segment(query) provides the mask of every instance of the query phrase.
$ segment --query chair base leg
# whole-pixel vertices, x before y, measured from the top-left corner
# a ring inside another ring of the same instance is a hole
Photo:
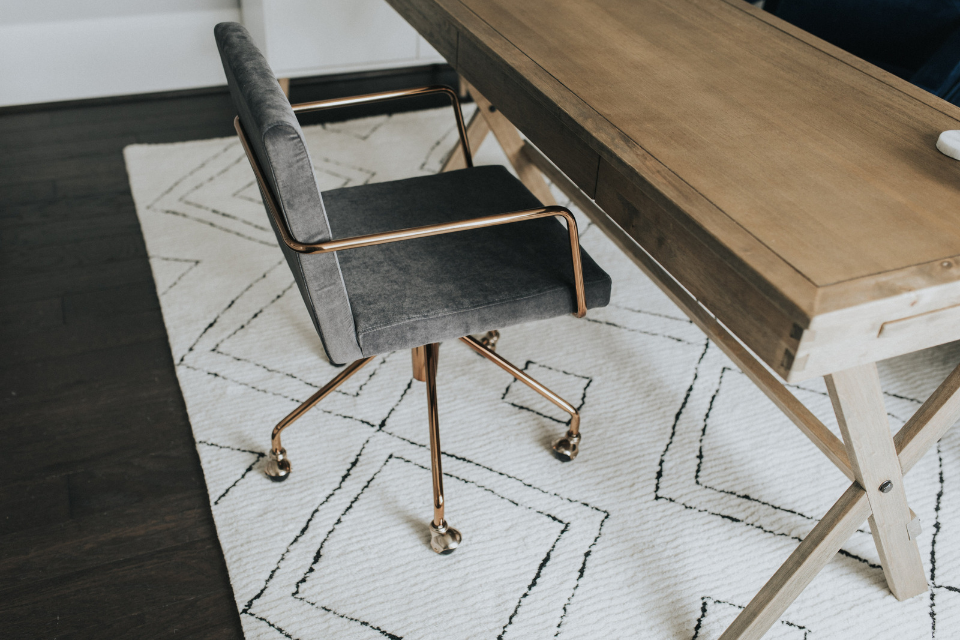
[[[347,366],[333,379],[283,419],[274,427],[271,437],[271,446],[264,471],[272,481],[284,481],[291,473],[291,464],[281,443],[281,432],[293,423],[327,396],[361,368],[372,360],[372,356],[355,361]]]
[[[418,358],[422,358],[422,364],[427,395],[431,464],[431,470],[433,485],[434,516],[430,525],[431,537],[431,548],[437,553],[443,555],[450,554],[458,548],[462,539],[460,532],[449,525],[445,519],[445,505],[439,431],[439,418],[436,383],[439,351],[440,343],[433,343],[421,347],[422,351],[414,350],[414,361],[416,370]]]
[[[267,463],[264,470],[266,475],[272,480],[278,482],[285,480],[291,472],[291,465],[289,460],[286,456],[286,450],[282,448],[278,451],[271,450],[268,454]]]
[[[579,432],[580,418],[579,411],[568,402],[553,392],[495,352],[492,348],[485,345],[483,340],[478,340],[470,336],[465,336],[460,339],[475,351],[509,373],[571,416],[568,430],[566,434],[551,445],[556,459],[566,462],[574,460],[579,452],[581,437]]]

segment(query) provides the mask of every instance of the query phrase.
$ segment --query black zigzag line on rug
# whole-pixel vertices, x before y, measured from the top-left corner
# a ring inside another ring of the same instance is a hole
[[[253,605],[264,593],[292,547],[298,541],[306,534],[314,518],[323,506],[340,490],[355,468],[373,436],[371,435],[363,444],[357,454],[351,462],[335,488],[318,504],[307,518],[306,523],[287,546],[261,588],[245,605],[241,611],[242,614],[255,615],[249,613]]]
[[[663,474],[665,459],[675,437],[680,418],[691,396],[699,374],[699,369],[709,349],[710,343],[710,339],[705,339],[703,350],[694,368],[693,377],[690,384],[687,389],[677,412],[676,412],[669,437],[659,461],[658,468],[655,478],[655,487],[654,494],[655,500],[660,498],[659,490]]]
[[[830,398],[828,393],[805,387],[798,384],[783,384],[784,387],[795,389],[808,393]],[[923,405],[922,401],[917,399],[901,395],[886,391],[882,391],[882,395],[898,399],[912,402],[918,405]],[[906,423],[906,420],[888,410],[886,410],[887,416],[896,420],[902,423]],[[731,370],[742,374],[742,372],[736,369]]]
[[[936,599],[935,590],[938,586],[937,581],[936,551],[938,539],[941,528],[940,513],[944,492],[945,482],[943,466],[943,458],[939,442],[936,449],[938,456],[938,466],[940,486],[935,502],[935,518],[933,526],[933,533],[931,542],[930,563],[930,578],[931,586],[929,599],[930,601],[929,613],[931,620],[931,629],[932,637],[936,639]],[[960,589],[945,587],[949,590],[960,592]]]
[[[313,560],[304,574],[296,584],[295,589],[291,596],[306,603],[347,619],[353,620],[378,631],[389,638],[401,638],[369,623],[365,623],[313,602],[300,595],[300,588],[314,571],[322,556],[323,548],[338,525],[390,461],[395,460],[404,462],[429,472],[430,468],[398,455],[391,453],[352,500],[331,528],[315,553]],[[561,531],[540,563],[533,578],[522,595],[497,639],[502,640],[504,634],[513,621],[522,603],[537,583],[544,567],[549,561],[558,541],[569,529],[570,523],[543,511],[508,498],[481,484],[449,473],[443,475],[479,488],[515,506],[527,509],[563,525]]]
[[[222,380],[226,382],[245,387],[257,392],[281,398],[298,404],[302,404],[302,400],[295,398],[276,392],[260,388],[250,384],[230,378],[219,373],[202,369],[184,364],[178,366]],[[321,407],[316,407],[313,409],[332,416],[347,419],[357,422],[377,430],[379,426],[364,419],[328,410]],[[401,396],[401,400],[409,388],[409,383],[408,386]],[[387,417],[393,412],[392,407]],[[386,419],[381,421],[381,426]]]
[[[527,587],[497,638],[497,640],[502,640],[504,635],[516,616],[524,600],[536,585],[541,575],[544,568],[548,563],[555,548],[560,539],[569,529],[569,523],[565,523],[562,529],[538,567],[532,580]]]
[[[155,208],[151,210],[162,213],[179,217],[193,221],[232,235],[269,247],[275,247],[276,243],[266,241],[248,236],[226,227],[221,226],[209,221],[178,211],[170,209],[157,209]]]
[[[243,185],[231,194],[232,198],[243,200],[259,205],[263,205],[262,199],[255,199],[249,196],[241,195],[241,192],[253,186],[257,185],[256,179],[253,179]]]
[[[250,450],[236,448],[207,441],[197,440],[196,443],[217,448],[252,454],[258,456],[235,481],[217,498],[211,503],[215,506],[236,486],[240,483],[259,462],[265,455],[264,453]]]
[[[196,259],[190,259],[167,257],[150,255],[149,259],[173,262],[189,263],[192,264],[169,285],[161,292],[158,292],[158,296],[163,296],[178,284],[182,279],[203,261]]]
[[[420,171],[430,171],[427,166],[433,153],[447,138],[452,133],[456,130],[456,125],[448,129],[431,145],[419,167]],[[451,149],[451,151],[443,156],[440,160],[441,167],[445,164],[447,160],[460,146],[459,136],[457,142]],[[477,149],[471,149],[472,153],[476,153]]]
[[[256,311],[245,321],[237,327],[228,335],[214,345],[213,350],[217,349],[225,342],[248,326],[252,322],[264,311],[283,297],[297,283],[291,282],[283,289],[277,295]]]
[[[207,212],[248,226],[257,230],[265,232],[271,232],[270,228],[250,221],[236,215],[190,200],[185,199],[185,197],[181,197],[180,201],[181,203]],[[186,216],[190,216],[186,212],[182,212]]]
[[[585,554],[573,589],[564,606],[562,615],[557,627],[557,635],[568,608],[579,586],[580,581],[584,574],[588,560],[602,533],[604,524],[611,514],[606,511],[584,502],[575,500],[541,489],[514,477],[459,456],[444,453],[443,455],[468,463],[514,481],[545,494],[553,496],[574,504],[578,504],[604,514],[596,536]],[[279,627],[260,617],[250,613],[250,609],[253,605],[264,593],[290,548],[306,531],[313,518],[319,510],[342,485],[362,454],[368,439],[335,490],[316,508],[299,534],[288,546],[269,575],[262,588],[247,604],[241,612],[261,620],[284,633]],[[426,447],[385,430],[385,426],[390,417],[405,397],[413,382],[412,377],[397,402],[390,410],[387,415],[376,428],[386,434],[420,447]],[[188,365],[181,365],[187,368],[247,387],[257,391],[284,398],[296,402],[297,400],[284,395],[258,388],[248,384],[233,380],[214,372],[207,371]],[[339,417],[351,419],[369,426],[374,427],[370,422],[351,416],[343,415]]]
[[[260,388],[250,384],[233,379],[216,372],[203,369],[187,364],[178,364],[177,367],[181,367],[211,376],[230,383],[245,387],[258,392],[277,397],[299,404],[303,401],[295,398],[276,392]]]
[[[518,601],[516,606],[498,636],[497,640],[501,640],[517,614],[523,601],[536,585],[556,546],[560,539],[569,529],[570,523],[553,515],[527,505],[523,505],[492,490],[476,482],[467,480],[453,474],[443,473],[447,476],[475,486],[488,492],[516,506],[525,508],[547,517],[563,525],[562,529],[539,565],[532,580]],[[396,455],[396,459],[404,461],[425,470],[430,471],[428,467],[411,461]],[[584,563],[590,551],[589,547],[585,556]],[[573,594],[569,596],[572,600]],[[577,589],[575,584],[574,591]]]
[[[288,545],[267,578],[263,586],[257,594],[246,604],[241,613],[248,613],[253,604],[263,595],[292,546],[306,533],[313,519],[321,509],[343,485],[358,463],[367,445],[374,435],[370,435],[366,440],[342,477],[336,488],[321,501],[309,516],[305,525]],[[412,385],[412,378],[398,401],[390,410],[381,423],[380,429],[386,421],[396,408],[400,404]],[[377,426],[366,421],[348,416],[340,416],[351,419],[377,429]],[[217,377],[223,377],[210,372],[204,372]],[[258,389],[257,390],[266,393],[273,393]]]
[[[303,400],[277,392],[264,389],[242,381],[237,380],[216,372],[196,367],[186,364],[181,364],[177,366],[208,375],[227,382],[248,388],[254,391],[281,398],[298,404],[302,404]],[[375,429],[381,428],[396,408],[395,404],[388,412],[386,417],[382,419],[378,425],[364,419],[328,410],[321,407],[316,407],[312,410],[317,410],[325,414],[355,421]],[[412,385],[412,378],[408,383],[399,400],[402,400]]]
[[[514,476],[491,468],[458,455],[446,452],[442,452],[443,456],[462,462],[473,465],[479,468],[516,482],[526,487],[571,503],[583,506],[609,517],[609,512],[603,509],[596,507],[585,502],[569,498],[540,488],[530,484]],[[384,429],[380,429],[384,434],[418,447],[426,449],[428,446],[409,439]]]
[[[559,636],[569,607],[579,587],[581,580],[585,574],[587,563],[602,533],[604,525],[609,517],[609,513],[605,513],[598,528],[597,534],[585,553],[574,586],[573,590],[564,605],[557,626],[554,636],[555,638]]]
[[[571,503],[586,507],[603,515],[595,537],[585,553],[573,589],[564,605],[554,638],[559,635],[568,609],[579,587],[580,581],[584,576],[589,559],[602,534],[604,525],[610,516],[609,512],[582,501],[572,499],[540,488],[530,484],[516,477],[494,469],[458,455],[442,451],[442,455],[477,467],[500,476],[547,495],[558,498]],[[380,429],[384,434],[421,448],[427,448],[427,446],[386,430],[382,424]]]
[[[318,158],[325,163],[327,163],[346,168],[366,174],[366,178],[362,184],[368,184],[370,179],[371,179],[375,176],[377,172],[368,168],[350,164],[325,156],[312,156]],[[349,179],[353,179],[349,177],[340,175],[325,168],[321,170],[337,177],[343,177]]]
[[[772,508],[776,510],[794,515],[813,522],[819,522],[819,518],[813,517],[795,510],[764,501],[746,494],[741,494],[730,490],[722,489],[701,482],[700,475],[704,458],[704,443],[710,416],[713,410],[715,400],[719,396],[726,372],[741,373],[740,371],[729,367],[722,367],[717,386],[709,402],[707,411],[704,416],[699,442],[697,458],[698,461],[694,477],[695,484],[705,489],[746,500]],[[858,529],[859,533],[870,535],[869,531]]]
[[[579,413],[585,403],[587,392],[593,381],[592,377],[577,374],[553,367],[541,364],[528,359],[522,369],[525,373],[531,364],[547,369],[582,379],[588,381],[581,393],[580,403],[575,407]],[[518,382],[524,384],[513,377],[502,394],[501,400],[510,406],[521,410],[528,411],[536,415],[560,424],[569,425],[572,418],[561,420],[527,407],[511,402],[505,400],[513,384]],[[481,354],[477,357],[483,357]]]
[[[294,636],[282,628],[270,621],[260,616],[247,612],[240,612],[266,624],[281,634],[286,638],[293,640],[297,640]]]
[[[285,371],[277,370],[252,360],[221,351],[218,347],[213,347],[211,352],[260,368],[270,373],[281,375],[290,378],[315,389],[319,389],[321,386],[303,379],[296,375]],[[349,393],[338,388],[333,391],[339,394],[357,398],[364,388],[377,373],[381,370],[382,366],[392,353],[383,356],[374,366],[370,368],[370,372],[367,378],[357,389],[356,393]]]
[[[394,113],[390,113],[383,116],[384,119],[380,122],[375,124],[372,129],[365,134],[359,134],[347,131],[337,129],[336,126],[343,123],[323,123],[319,125],[323,129],[337,134],[349,136],[362,141],[366,141],[375,133],[389,122],[393,117]],[[335,126],[332,129],[330,125]],[[378,116],[370,116],[374,117]]]
[[[754,498],[748,495],[714,487],[701,482],[699,477],[703,455],[703,440],[706,433],[708,419],[715,399],[719,393],[723,382],[724,376],[727,372],[742,373],[738,370],[723,366],[717,388],[711,398],[708,409],[705,415],[699,445],[697,470],[695,474],[695,483],[703,488],[757,503],[819,523],[819,518],[815,518],[799,512]],[[869,561],[853,553],[841,549],[839,553],[847,557],[861,561],[871,568],[880,570],[882,566]],[[937,501],[935,527],[939,526],[939,504],[944,488],[944,481],[941,466],[940,483]],[[919,399],[883,391],[885,395],[920,405],[924,404]],[[960,591],[960,589],[944,585],[936,585],[933,572],[931,575],[931,587]],[[785,385],[813,394],[828,396],[828,394],[794,385]],[[935,564],[935,555],[936,533],[931,551],[931,571]],[[887,415],[901,422],[907,421],[888,411]],[[858,529],[859,534],[870,535],[869,531],[862,529]],[[936,449],[942,463],[939,443]],[[935,615],[931,609],[931,616]],[[931,590],[931,599],[934,592]]]
[[[703,352],[695,367],[693,377],[674,419],[669,438],[659,461],[656,477],[654,497],[655,500],[664,500],[695,512],[711,515],[734,523],[743,525],[779,537],[783,537],[802,542],[801,538],[761,526],[730,515],[690,505],[660,493],[660,483],[662,479],[665,459],[676,435],[677,427],[691,395],[699,375],[699,368],[712,342],[707,338]],[[841,548],[838,553],[842,555],[866,564],[872,568],[881,568],[866,560]]]
[[[232,220],[248,225],[261,231],[268,232],[272,230],[268,227],[262,226],[244,219],[238,216],[187,199],[188,196],[206,185],[211,183],[245,160],[245,155],[239,155],[235,160],[219,171],[180,195],[177,201],[183,204],[189,205]]]
[[[677,317],[650,311],[642,310],[611,303],[607,306],[619,309],[639,314],[649,315],[692,325],[694,324],[692,320],[685,318]]]
[[[701,611],[694,628],[694,633],[691,640],[698,640],[700,632],[708,610],[708,606],[710,602],[730,606],[742,610],[746,607],[709,597],[705,596],[701,598]],[[779,623],[802,631],[804,640],[808,639],[810,631],[807,627],[781,619],[780,618]]]
[[[145,207],[152,210],[156,204],[164,197],[170,194],[175,188],[219,157],[223,155],[232,148],[239,144],[239,140],[234,140],[229,143],[219,151],[210,156],[193,169],[175,181],[149,204]]]
[[[205,327],[183,355],[179,359],[177,364],[181,364],[187,355],[192,352],[198,343],[209,330],[214,327],[221,317],[245,294],[257,284],[268,277],[270,273],[285,261],[281,259],[250,283],[219,312],[209,324]]]
[[[360,624],[362,626],[375,630],[391,640],[403,640],[402,636],[399,636],[378,627],[368,622],[348,616],[333,610],[325,606],[312,603],[302,598],[297,598],[319,609],[332,614],[343,619]]]
[[[698,343],[693,342],[673,336],[656,332],[647,331],[639,329],[627,327],[608,321],[595,319],[593,318],[585,317],[581,319],[593,323],[600,324],[627,331],[655,337],[659,337],[675,341],[676,342],[696,346]]]
[[[934,509],[935,514],[933,526],[933,534],[931,542],[930,561],[930,612],[932,637],[936,639],[936,593],[938,589],[956,593],[960,593],[960,587],[937,583],[937,550],[942,524],[940,518],[942,503],[946,484],[944,473],[944,456],[939,442],[936,447],[937,452],[940,487],[936,499]]]
[[[315,553],[312,561],[303,575],[298,581],[291,596],[306,601],[299,597],[300,588],[314,571],[315,566],[322,556],[323,548],[336,528],[353,507],[360,497],[386,466],[389,461],[394,458],[394,454],[390,453],[378,469],[374,472],[361,489],[351,500],[344,511],[342,512],[326,535]],[[316,606],[316,604],[311,602],[311,605]]]

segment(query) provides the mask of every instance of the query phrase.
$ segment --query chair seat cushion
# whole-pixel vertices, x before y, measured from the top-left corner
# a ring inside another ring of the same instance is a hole
[[[570,247],[565,224],[552,217],[498,226],[342,251],[338,255],[363,357],[576,312],[576,303]],[[334,239],[453,221],[538,207],[542,204],[502,166],[485,166],[434,175],[326,191],[322,196]],[[610,299],[611,279],[585,252],[581,251],[588,308],[605,306]]]

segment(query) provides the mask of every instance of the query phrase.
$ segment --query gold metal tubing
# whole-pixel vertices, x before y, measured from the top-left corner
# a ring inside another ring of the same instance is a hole
[[[237,132],[252,168],[268,209],[274,220],[284,243],[291,249],[299,253],[309,254],[326,253],[368,246],[470,230],[546,217],[561,216],[566,220],[571,250],[577,306],[576,317],[583,317],[587,312],[577,224],[573,215],[568,209],[558,206],[550,206],[493,215],[453,222],[418,227],[309,244],[301,243],[293,238],[284,220],[256,159],[250,148],[238,116],[234,122]]]
[[[272,433],[271,450],[279,453],[282,449],[280,435],[283,430],[298,419],[322,400],[365,365],[373,359],[371,357],[358,360],[346,366],[344,370],[278,423],[274,428]]]
[[[461,146],[464,152],[464,156],[467,168],[473,166],[472,155],[461,109],[459,96],[452,88],[442,85],[436,85],[411,89],[382,92],[349,97],[332,99],[291,105],[295,114],[361,104],[366,104],[437,93],[445,93],[451,100],[457,123]]]
[[[570,434],[574,436],[579,435],[580,416],[576,408],[568,402],[522,371],[498,354],[484,346],[477,340],[470,335],[459,338],[465,343],[481,355],[487,358],[525,384],[561,409],[570,414],[571,418],[569,429]]]
[[[411,350],[413,375],[414,379],[422,382],[426,382],[425,359],[426,346],[419,346],[421,347],[416,347]]]
[[[444,515],[444,501],[442,475],[441,454],[439,435],[439,422],[436,383],[439,351],[440,343],[434,343],[424,346],[425,373],[427,392],[432,478],[433,482],[434,514],[433,524],[439,528],[445,528]]]

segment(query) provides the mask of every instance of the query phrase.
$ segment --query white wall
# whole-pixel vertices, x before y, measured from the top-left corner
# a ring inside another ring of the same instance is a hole
[[[278,77],[296,77],[436,63],[445,61],[385,0],[241,0],[243,21]]]
[[[0,106],[111,96],[221,85],[225,82],[213,36],[213,27],[218,21],[240,21],[239,0],[0,0]]]

